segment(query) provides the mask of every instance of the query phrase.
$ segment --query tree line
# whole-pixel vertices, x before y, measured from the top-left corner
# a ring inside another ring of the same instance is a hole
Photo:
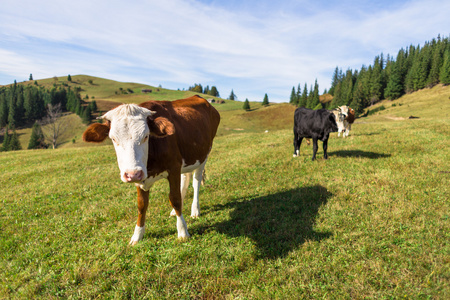
[[[88,105],[82,100],[78,89],[65,88],[61,87],[57,88],[47,89],[37,86],[37,82],[33,85],[24,86],[25,85],[18,85],[16,81],[12,85],[0,88],[0,129],[5,128],[3,139],[2,151],[19,150],[20,144],[14,141],[17,139],[15,128],[29,124],[38,123],[38,125],[33,126],[33,131],[37,130],[38,134],[42,131],[34,127],[39,127],[39,122],[47,117],[52,110],[69,111],[75,113],[81,117],[83,122],[87,124],[91,121],[92,115],[97,109],[95,101],[90,102]],[[34,148],[42,148],[46,146],[42,141],[39,143],[34,143]],[[32,132],[32,139],[36,138]],[[11,135],[8,133],[12,131]]]
[[[209,85],[207,85],[204,89],[203,86],[200,84],[194,84],[194,86],[190,86],[188,89],[189,91],[193,91],[197,93],[200,93],[210,95],[216,97],[220,97],[220,95],[218,89],[214,86],[209,87]]]
[[[368,66],[363,65],[360,70],[348,69],[345,73],[337,66],[334,72],[331,87],[328,92],[333,96],[333,100],[321,106],[329,108],[345,105],[351,106],[358,113],[362,113],[364,109],[383,99],[395,100],[405,94],[425,88],[430,88],[440,83],[446,85],[450,84],[450,42],[448,37],[444,38],[439,36],[421,46],[411,45],[405,49],[400,49],[395,59],[388,54],[385,59],[383,53],[375,57],[373,65]],[[305,84],[305,90],[301,93],[293,88],[291,95],[291,103],[310,108],[314,108],[312,104],[305,103],[304,97],[307,92]]]
[[[289,102],[298,106],[312,109],[316,109],[323,108],[319,98],[319,86],[316,78],[314,86],[315,87],[311,86],[308,92],[308,88],[307,83],[304,84],[303,91],[299,83],[297,87],[297,91],[293,86],[291,93],[290,100]]]

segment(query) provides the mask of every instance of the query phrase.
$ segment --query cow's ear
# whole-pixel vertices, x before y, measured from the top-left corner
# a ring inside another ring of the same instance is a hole
[[[174,124],[167,119],[167,118],[162,117],[158,117],[154,119],[149,118],[148,125],[149,125],[150,135],[155,137],[162,138],[167,136],[172,135],[175,133],[175,129]]]
[[[82,137],[85,142],[91,142],[98,143],[102,142],[108,137],[110,128],[109,126],[109,122],[108,121],[107,125],[98,123],[91,124],[84,132]]]

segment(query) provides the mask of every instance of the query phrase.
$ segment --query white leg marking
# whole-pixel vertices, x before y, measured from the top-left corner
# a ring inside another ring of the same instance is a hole
[[[184,173],[186,174],[181,174],[181,186],[180,184],[181,191],[181,195],[182,201],[184,201],[186,193],[188,188],[191,175],[191,173]]]
[[[205,160],[203,164],[198,168],[194,171],[193,181],[193,185],[194,193],[193,202],[191,208],[191,217],[194,218],[198,218],[200,215],[199,196],[199,192],[203,176],[203,173],[205,166],[207,160]]]
[[[135,245],[136,244],[143,239],[143,237],[145,230],[145,226],[141,227],[140,227],[136,225],[135,228],[133,236],[132,236],[129,244],[131,245]]]
[[[189,238],[190,236],[188,232],[186,223],[184,218],[182,214],[181,216],[177,216],[177,224],[178,238],[180,239]]]
[[[299,155],[299,150],[296,150],[296,154],[293,154],[293,157],[298,157]]]

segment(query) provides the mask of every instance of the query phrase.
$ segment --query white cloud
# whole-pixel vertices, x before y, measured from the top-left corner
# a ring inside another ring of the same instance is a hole
[[[317,77],[321,90],[328,88],[335,67],[358,69],[364,64],[372,64],[374,56],[381,53],[395,55],[401,47],[424,42],[440,34],[445,36],[450,25],[447,13],[450,9],[450,4],[445,1],[407,1],[370,3],[349,0],[337,2],[307,1],[235,1],[231,2],[166,0],[162,1],[145,0],[135,1],[60,1],[52,0],[41,3],[29,0],[2,3],[0,14],[0,61],[7,61],[0,66],[0,84],[6,84],[15,79],[25,80],[31,72],[35,78],[69,74],[86,74],[124,81],[134,81],[174,88],[185,88],[196,83],[216,85],[225,98],[233,88],[240,99],[260,100],[266,92],[272,101],[287,101],[292,87],[306,82],[311,86]]]

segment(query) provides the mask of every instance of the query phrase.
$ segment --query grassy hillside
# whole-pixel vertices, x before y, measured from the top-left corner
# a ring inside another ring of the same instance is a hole
[[[101,298],[178,299],[183,298],[228,299],[398,299],[447,299],[450,294],[449,225],[450,139],[448,111],[449,88],[438,87],[383,104],[386,110],[357,120],[349,137],[343,140],[333,133],[329,143],[329,159],[325,161],[320,147],[317,161],[311,162],[312,146],[302,145],[299,158],[292,158],[292,129],[287,116],[293,108],[286,105],[275,105],[248,112],[225,109],[221,112],[224,124],[232,128],[238,125],[245,130],[230,130],[216,138],[207,166],[207,181],[200,194],[201,215],[199,219],[186,219],[192,238],[185,242],[176,241],[176,220],[169,217],[168,184],[160,181],[152,189],[149,209],[147,213],[148,225],[143,241],[135,247],[128,246],[137,216],[135,187],[120,182],[114,150],[109,146],[9,152],[0,154],[0,202],[0,298],[30,299],[79,298]],[[188,217],[193,191],[189,188],[184,213]],[[270,121],[279,127],[264,133]],[[257,122],[263,112],[272,117]],[[410,114],[421,118],[406,119]],[[437,97],[426,97],[430,93],[436,93]]]
[[[100,103],[99,109],[104,111],[110,108],[111,104],[105,103],[106,107],[102,107],[103,102],[126,103],[139,103],[151,100],[171,100],[185,98],[197,94],[190,91],[172,90],[143,84],[122,82],[96,77],[85,75],[74,75],[69,82],[67,76],[37,80],[38,85],[49,89],[61,86],[81,89],[80,94],[84,99],[87,94],[89,100],[95,100]],[[18,84],[33,85],[35,81],[28,81]],[[142,92],[142,89],[147,89],[153,91],[148,93]],[[207,95],[203,97],[216,98]]]
[[[424,89],[411,94],[408,94],[394,101],[385,100],[365,110],[374,110],[382,106],[386,108],[378,112],[374,119],[379,120],[403,120],[407,119],[411,116],[429,120],[439,118],[449,119],[450,115],[450,86],[437,85],[431,89]]]

